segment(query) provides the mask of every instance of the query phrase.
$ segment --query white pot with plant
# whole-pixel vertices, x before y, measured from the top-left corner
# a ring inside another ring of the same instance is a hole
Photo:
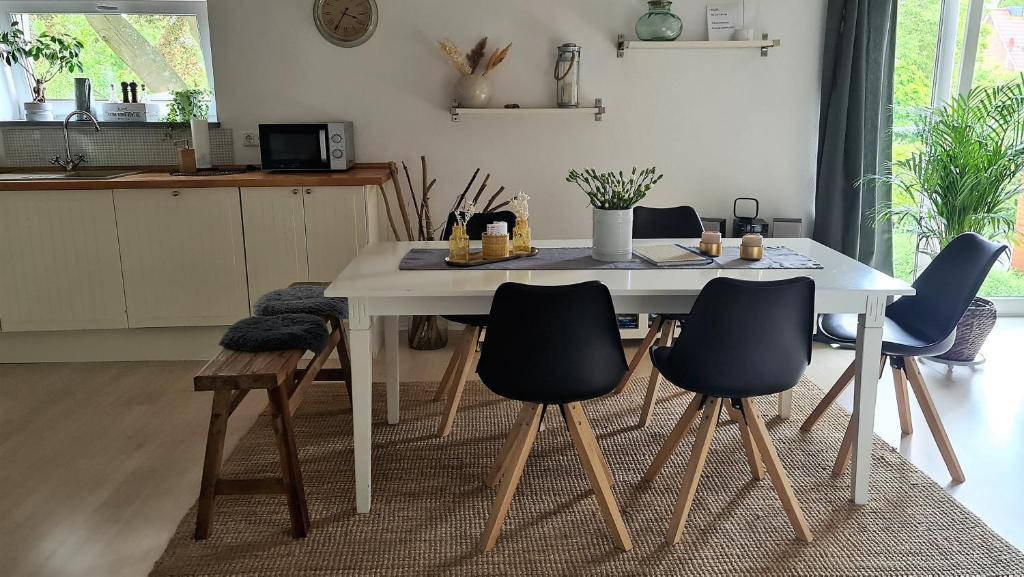
[[[169,106],[165,121],[171,123],[176,127],[184,128],[187,123],[190,128],[192,145],[196,152],[196,169],[212,169],[212,157],[209,130],[209,104],[211,96],[209,90],[199,89],[186,89],[171,91],[172,100]]]
[[[83,68],[80,58],[84,44],[77,39],[65,34],[51,34],[45,31],[30,39],[27,38],[18,21],[12,21],[9,30],[0,33],[0,58],[8,66],[21,65],[33,94],[33,100],[24,104],[26,120],[40,121],[53,120],[52,105],[46,99],[46,84],[63,72],[82,72]],[[45,61],[48,65],[45,71],[40,71],[37,66],[40,61]]]
[[[895,201],[882,206],[877,215],[878,220],[891,220],[895,225],[918,236],[918,252],[933,257],[952,240],[963,233],[972,232],[997,242],[1012,241],[1016,236],[1016,203],[1021,192],[1024,169],[1024,79],[1006,84],[974,88],[966,95],[953,98],[948,104],[926,110],[914,124],[924,143],[920,151],[894,163],[890,174],[867,177],[892,184]],[[991,302],[976,297],[957,327],[956,343],[941,359],[957,362],[973,362],[997,319]]]
[[[581,188],[588,197],[593,210],[593,242],[592,255],[594,259],[609,262],[628,261],[632,259],[632,235],[633,207],[647,196],[647,193],[664,177],[652,167],[639,171],[635,166],[629,175],[619,172],[598,173],[592,167],[581,171],[571,170],[566,178],[567,182],[574,183]]]
[[[492,94],[492,88],[488,74],[497,68],[506,58],[511,47],[511,43],[502,49],[497,49],[493,51],[485,64],[481,73],[476,75],[485,54],[487,40],[486,36],[476,44],[473,50],[464,56],[454,43],[448,39],[437,41],[443,52],[460,76],[455,85],[455,99],[459,106],[469,108],[485,108],[489,104]]]

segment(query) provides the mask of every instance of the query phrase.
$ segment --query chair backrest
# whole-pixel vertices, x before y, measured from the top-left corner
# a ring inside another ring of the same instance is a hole
[[[715,278],[708,282],[696,300],[668,359],[671,370],[664,373],[675,384],[685,388],[689,385],[699,386],[701,390],[731,391],[737,396],[757,396],[784,391],[796,385],[810,361],[814,310],[815,282],[807,276],[775,281],[746,281],[728,278]]]
[[[477,371],[485,385],[498,395],[526,402],[557,404],[591,399],[610,393],[625,374],[627,366],[611,297],[607,287],[596,281],[564,286],[536,286],[504,282],[495,293]]]
[[[949,337],[964,314],[996,261],[1008,247],[987,240],[975,233],[964,233],[952,240],[934,259],[913,284],[917,292],[914,296],[902,297],[887,307],[886,315],[918,337],[930,342],[939,342]]]
[[[655,208],[636,206],[633,212],[633,238],[640,239],[681,238],[699,238],[704,231],[703,224],[695,209],[689,206],[681,206],[669,208]]]
[[[516,223],[515,214],[509,211],[498,211],[500,212],[477,213],[471,216],[467,224],[467,234],[471,240],[480,240],[483,234],[486,230],[486,226],[494,222],[503,221],[508,224],[508,228],[510,235]],[[450,236],[455,223],[455,214],[450,212],[441,236],[440,240],[448,240]]]

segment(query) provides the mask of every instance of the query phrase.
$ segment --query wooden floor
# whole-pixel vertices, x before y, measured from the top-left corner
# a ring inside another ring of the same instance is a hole
[[[0,365],[0,512],[0,574],[7,576],[145,576],[183,515],[196,497],[211,396],[191,391],[191,377],[202,363],[147,362],[78,364]],[[1017,547],[1024,547],[1024,499],[1019,492],[1019,479],[1024,478],[1024,384],[1020,376],[1024,319],[1003,319],[985,350],[990,362],[980,369],[959,368],[951,373],[939,365],[922,362],[922,368],[965,471],[967,483],[947,489]],[[916,433],[901,440],[891,376],[887,371],[880,386],[877,432],[941,484],[948,485],[948,474],[914,402],[912,407]],[[403,381],[438,380],[443,371],[448,352],[402,352]],[[822,387],[829,387],[850,361],[851,352],[817,348],[809,374]],[[264,399],[252,394],[232,418],[228,441],[229,450],[263,407]],[[680,413],[684,407],[661,403],[654,410]],[[850,406],[849,392],[840,401]]]

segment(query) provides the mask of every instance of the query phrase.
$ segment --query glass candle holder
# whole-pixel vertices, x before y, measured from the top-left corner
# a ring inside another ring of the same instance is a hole
[[[527,220],[523,219],[517,221],[513,231],[513,254],[528,254],[532,249],[532,242],[530,228]]]
[[[449,239],[449,260],[456,262],[467,262],[469,258],[470,241],[464,225],[457,225],[452,228],[451,235]]]

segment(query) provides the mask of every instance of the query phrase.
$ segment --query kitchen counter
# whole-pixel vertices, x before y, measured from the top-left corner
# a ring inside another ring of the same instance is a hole
[[[148,168],[141,172],[112,179],[70,179],[7,181],[0,181],[0,191],[17,190],[92,190],[115,189],[164,189],[187,188],[324,186],[329,187],[365,186],[383,185],[391,179],[388,165],[383,163],[359,164],[344,172],[288,172],[282,173],[257,171],[215,176],[173,176],[169,174],[172,168],[154,169]],[[2,172],[44,172],[38,169],[9,169]]]

